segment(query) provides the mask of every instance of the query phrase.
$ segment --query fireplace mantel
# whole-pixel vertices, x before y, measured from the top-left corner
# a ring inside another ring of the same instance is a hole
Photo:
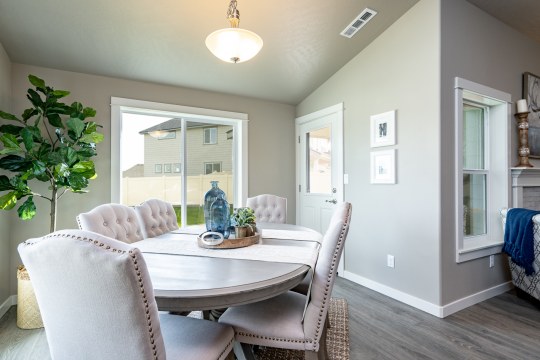
[[[535,209],[540,209],[540,168],[511,168],[512,183],[513,207],[521,207]]]

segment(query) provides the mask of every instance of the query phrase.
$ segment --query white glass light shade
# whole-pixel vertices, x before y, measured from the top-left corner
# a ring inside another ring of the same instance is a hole
[[[261,49],[263,45],[263,40],[256,34],[248,30],[237,28],[226,28],[224,29],[218,30],[207,36],[205,43],[209,50],[217,57],[222,60],[227,62],[238,63],[246,61],[254,57]]]

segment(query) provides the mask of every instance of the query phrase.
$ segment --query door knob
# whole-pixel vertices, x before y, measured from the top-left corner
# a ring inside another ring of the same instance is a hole
[[[335,199],[331,199],[333,200],[325,200],[325,202],[332,203],[332,204],[336,204],[337,202],[337,200]]]

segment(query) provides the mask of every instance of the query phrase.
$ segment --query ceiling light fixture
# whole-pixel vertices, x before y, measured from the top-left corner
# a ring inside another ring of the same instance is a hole
[[[231,0],[227,12],[227,18],[230,23],[230,28],[221,29],[213,32],[207,37],[205,42],[207,47],[215,56],[224,61],[234,63],[240,63],[251,59],[260,51],[263,45],[263,41],[260,36],[251,31],[239,28],[240,14],[236,7],[237,1]]]

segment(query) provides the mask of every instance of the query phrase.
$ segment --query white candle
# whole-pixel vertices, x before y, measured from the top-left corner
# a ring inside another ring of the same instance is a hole
[[[517,107],[517,113],[521,113],[528,112],[528,107],[526,99],[521,99],[519,100],[518,100],[516,105]]]

